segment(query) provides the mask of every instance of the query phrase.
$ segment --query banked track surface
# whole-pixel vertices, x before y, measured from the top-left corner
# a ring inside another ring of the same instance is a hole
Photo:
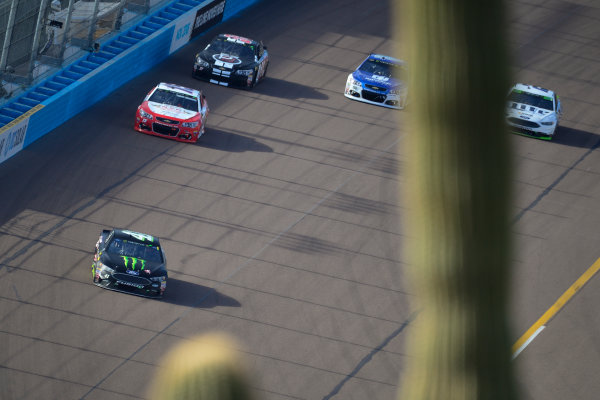
[[[402,185],[403,113],[350,101],[341,95],[347,74],[370,52],[392,52],[389,2],[331,1],[264,1],[183,48],[151,71],[135,79],[0,166],[1,207],[0,220],[0,397],[10,399],[142,399],[166,349],[203,331],[222,330],[239,337],[256,379],[255,387],[263,399],[393,399],[407,354],[402,342],[413,318],[408,306],[411,290],[405,279],[401,254],[403,209],[397,202]],[[584,3],[511,1],[511,41],[518,50],[515,65],[521,81],[547,82],[563,96],[566,130],[551,144],[515,136],[516,172],[515,236],[519,239],[515,256],[514,327],[516,339],[595,259],[593,221],[598,221],[598,109],[598,60],[591,55],[598,37],[598,9]],[[573,334],[592,339],[594,318],[574,328],[562,319],[594,310],[594,280],[516,361],[525,398],[592,399],[597,392],[585,372],[598,370],[598,361],[574,345]],[[91,251],[101,229],[114,225],[155,234],[163,239],[170,271],[169,293],[162,302],[102,290],[90,284]],[[207,132],[199,145],[187,145],[138,134],[132,130],[135,109],[147,91],[160,80],[204,89],[211,109]],[[263,39],[272,55],[267,80],[250,92],[208,85],[190,78],[192,56],[217,30]],[[553,348],[554,364],[544,362],[547,354],[540,345]]]

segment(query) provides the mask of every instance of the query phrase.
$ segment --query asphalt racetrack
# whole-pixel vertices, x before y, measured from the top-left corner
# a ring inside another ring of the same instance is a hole
[[[402,227],[403,146],[405,113],[352,101],[341,95],[347,76],[369,52],[392,53],[391,2],[347,0],[265,0],[203,36],[0,165],[0,399],[145,399],[153,376],[161,367],[161,358],[171,346],[200,333],[217,330],[230,333],[241,341],[244,355],[255,376],[254,385],[261,399],[394,399],[409,350],[404,348],[404,339],[418,313],[412,313],[408,303],[414,294],[406,281],[401,246],[404,234]],[[545,86],[559,92],[565,111],[559,136],[551,142],[511,135],[515,154],[514,271],[511,311],[515,341],[600,257],[600,6],[595,0],[564,1],[509,1],[515,77],[521,82]],[[514,360],[524,400],[596,399],[600,389],[597,373],[600,368],[600,282],[593,276]],[[91,284],[92,249],[102,229],[115,226],[160,236],[167,255],[170,277],[165,299],[160,301],[104,290]],[[134,132],[134,111],[148,90],[161,81],[203,89],[211,108],[205,135],[197,145],[183,144]],[[250,92],[216,86],[191,78],[192,56],[220,31],[264,40],[272,57],[266,80]]]

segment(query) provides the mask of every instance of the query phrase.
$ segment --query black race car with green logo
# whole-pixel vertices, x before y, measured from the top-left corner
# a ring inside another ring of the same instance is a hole
[[[92,276],[94,284],[107,289],[134,294],[139,296],[161,298],[166,289],[168,275],[166,267],[166,259],[158,238],[148,234],[119,229],[103,230],[96,245],[92,269]]]

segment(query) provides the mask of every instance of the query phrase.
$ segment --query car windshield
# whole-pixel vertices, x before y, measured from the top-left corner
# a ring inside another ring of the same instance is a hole
[[[108,253],[121,256],[131,257],[153,262],[163,262],[162,253],[157,245],[142,243],[118,238],[114,238],[109,245],[107,249]]]
[[[526,92],[521,90],[513,89],[509,95],[508,100],[509,102],[513,102],[530,105],[535,107],[553,111],[553,102],[552,97],[538,95]]]
[[[196,98],[192,96],[186,95],[182,93],[172,91],[163,89],[158,89],[154,91],[154,92],[147,101],[170,105],[178,107],[195,112],[198,112],[198,103]]]
[[[375,59],[367,59],[359,68],[359,70],[365,73],[390,78],[398,79],[402,79],[402,75],[404,67],[400,65],[388,62]]]
[[[215,53],[222,53],[237,57],[243,60],[254,59],[254,45],[248,44],[243,43],[238,41],[230,41],[223,38],[217,38],[210,43],[210,50]]]

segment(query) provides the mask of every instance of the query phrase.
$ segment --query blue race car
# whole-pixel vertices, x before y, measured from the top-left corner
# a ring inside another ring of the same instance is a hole
[[[404,61],[388,56],[377,54],[370,54],[353,73],[348,76],[345,89],[344,94],[348,98],[372,104],[390,108],[401,109],[405,107],[407,95],[407,88],[405,82],[403,81],[406,70],[406,65]]]

